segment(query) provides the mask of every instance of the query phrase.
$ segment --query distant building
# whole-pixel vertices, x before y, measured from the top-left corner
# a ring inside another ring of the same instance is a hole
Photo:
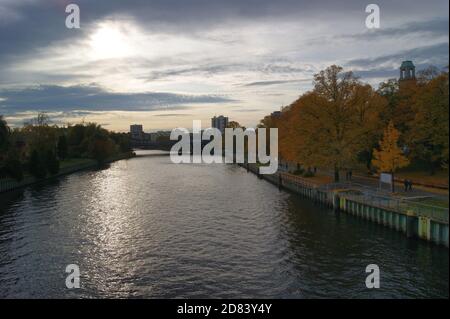
[[[150,133],[150,141],[153,143],[157,142],[158,136],[156,133]]]
[[[403,61],[400,68],[400,81],[409,80],[415,80],[416,78],[415,71],[415,67],[412,61],[406,60],[408,61]]]
[[[158,132],[150,133],[150,141],[153,142],[157,142],[163,140],[170,140],[170,136],[171,132],[169,131],[156,131]]]
[[[225,117],[221,115],[217,117],[215,115],[211,120],[211,126],[212,128],[216,128],[220,130],[223,134],[225,131],[225,129],[228,125],[229,121],[228,117]]]
[[[143,126],[139,124],[133,124],[135,125],[130,125],[130,130],[131,138],[133,139],[140,140],[144,138],[144,135]]]

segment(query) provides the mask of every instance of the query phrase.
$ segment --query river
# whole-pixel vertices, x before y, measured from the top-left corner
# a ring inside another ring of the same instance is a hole
[[[172,164],[168,156],[155,156],[155,152],[141,151],[136,158],[115,162],[105,169],[80,172],[17,191],[0,195],[0,297],[15,298],[240,298],[449,298],[449,258],[448,249],[407,237],[390,229],[315,205],[311,201],[277,188],[235,165]],[[66,267],[69,263],[79,265],[81,289],[66,288]],[[367,289],[365,268],[371,263],[380,267],[380,289]]]

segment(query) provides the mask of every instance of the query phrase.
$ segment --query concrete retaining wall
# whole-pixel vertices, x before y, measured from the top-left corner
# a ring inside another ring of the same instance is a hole
[[[371,204],[349,198],[345,195],[335,190],[324,190],[311,183],[306,182],[301,180],[297,181],[292,178],[283,177],[283,174],[265,175],[260,175],[258,167],[253,164],[241,164],[242,167],[277,186],[283,188],[319,203],[324,204],[335,209],[352,215],[356,217],[365,219],[401,232],[410,237],[415,237],[444,246],[449,247],[449,225],[447,223],[424,216],[417,215],[414,211],[397,211],[383,207],[378,207]]]

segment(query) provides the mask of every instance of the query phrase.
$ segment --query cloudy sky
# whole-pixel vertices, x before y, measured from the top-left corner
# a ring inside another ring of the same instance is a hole
[[[416,0],[376,1],[381,10],[381,29],[369,30],[365,25],[367,1],[297,0],[121,0],[0,0],[0,111],[12,125],[20,125],[39,111],[46,111],[55,123],[94,121],[112,130],[126,131],[131,123],[142,123],[147,131],[172,128],[177,126],[192,127],[192,119],[200,119],[207,127],[211,116],[223,114],[247,126],[255,125],[264,115],[292,102],[301,94],[311,88],[313,75],[333,63],[354,71],[364,81],[376,85],[382,80],[398,76],[398,68],[402,60],[413,60],[418,69],[431,65],[446,68],[449,59],[448,0]],[[70,3],[77,3],[81,12],[81,29],[67,29],[65,8]]]

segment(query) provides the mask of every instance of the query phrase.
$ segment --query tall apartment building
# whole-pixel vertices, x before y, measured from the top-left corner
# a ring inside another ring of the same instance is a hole
[[[138,140],[143,139],[144,135],[143,128],[143,126],[139,124],[133,124],[135,125],[130,125],[130,128],[131,138],[134,139]]]
[[[228,125],[229,121],[228,117],[225,117],[221,115],[217,117],[215,115],[211,120],[211,126],[212,128],[216,128],[220,130],[223,134],[225,131],[225,129]]]

